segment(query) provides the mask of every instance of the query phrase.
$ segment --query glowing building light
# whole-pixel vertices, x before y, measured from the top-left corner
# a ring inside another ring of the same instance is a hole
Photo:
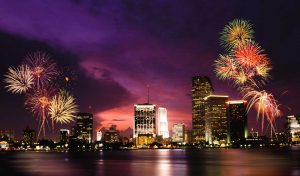
[[[158,110],[158,121],[159,119],[158,126],[158,135],[162,135],[163,138],[169,138],[168,124],[167,113],[167,109],[162,107],[159,107]]]

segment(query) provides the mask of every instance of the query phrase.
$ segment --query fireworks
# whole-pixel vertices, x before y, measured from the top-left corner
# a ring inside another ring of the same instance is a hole
[[[58,76],[58,72],[56,63],[54,63],[50,56],[45,53],[41,52],[34,52],[36,53],[30,54],[25,58],[25,64],[28,65],[32,72],[32,74],[34,78],[36,80],[35,82],[38,88],[48,84]]]
[[[255,108],[257,112],[257,118],[262,117],[262,127],[265,117],[271,127],[271,132],[275,130],[274,125],[275,119],[281,115],[278,104],[274,97],[271,93],[268,93],[264,90],[260,90],[270,76],[269,74],[272,68],[269,58],[263,53],[263,49],[254,42],[254,31],[252,30],[252,26],[248,21],[236,19],[226,25],[221,35],[221,45],[226,49],[224,50],[230,53],[224,55],[220,55],[214,64],[217,77],[223,80],[229,80],[233,82],[242,93],[244,99],[249,99],[248,112],[251,108]]]
[[[237,64],[235,60],[228,55],[220,55],[218,60],[215,61],[215,71],[217,75],[220,79],[227,79],[231,78],[236,74],[237,70]]]
[[[279,109],[279,106],[277,102],[272,94],[266,92],[265,90],[261,91],[253,90],[249,90],[244,96],[245,99],[251,98],[250,99],[247,109],[248,107],[248,110],[253,107],[255,107],[257,111],[257,118],[262,117],[262,128],[263,130],[263,125],[264,119],[265,117],[271,126],[271,129],[275,132],[274,126],[273,123],[276,120],[274,119],[278,117],[282,114],[281,113]]]
[[[50,104],[49,110],[49,114],[52,119],[56,122],[64,123],[68,123],[73,120],[75,116],[74,114],[78,112],[77,105],[75,104],[75,100],[73,96],[70,95],[67,91],[63,90],[61,90],[59,94],[54,96]]]
[[[42,130],[45,137],[45,123],[47,123],[47,119],[50,115],[52,122],[52,129],[54,129],[54,121],[56,122],[67,123],[73,120],[74,115],[73,114],[77,112],[77,106],[73,97],[66,91],[62,91],[57,94],[58,84],[55,84],[54,80],[56,79],[60,72],[58,71],[56,63],[50,58],[50,56],[42,52],[37,52],[28,55],[22,65],[16,68],[12,67],[9,68],[4,80],[4,82],[8,84],[5,87],[11,92],[20,94],[25,93],[25,103],[26,108],[36,116],[39,120],[39,131],[37,137],[38,139]],[[75,77],[65,76],[64,78],[65,82],[71,81]]]
[[[254,31],[252,30],[252,26],[249,22],[245,20],[235,19],[227,25],[225,27],[221,34],[220,41],[221,39],[221,45],[230,50],[233,48],[239,47],[248,42],[253,38],[253,35]]]
[[[13,93],[20,94],[27,92],[30,88],[32,88],[34,81],[31,71],[27,65],[22,65],[16,68],[12,67],[9,68],[7,73],[5,76],[4,82],[8,84],[5,86],[8,90],[9,91]]]

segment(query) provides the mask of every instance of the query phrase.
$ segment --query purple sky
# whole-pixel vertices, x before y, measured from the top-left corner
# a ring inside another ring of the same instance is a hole
[[[0,1],[0,40],[1,74],[4,74],[9,66],[18,65],[28,52],[39,50],[48,51],[59,64],[75,68],[79,76],[74,92],[80,106],[80,110],[94,112],[96,128],[106,127],[116,123],[121,130],[133,125],[133,104],[146,102],[147,85],[150,85],[150,102],[168,108],[170,126],[175,122],[183,122],[190,126],[191,122],[191,76],[196,75],[208,75],[212,80],[216,93],[230,95],[230,99],[241,98],[229,82],[216,80],[212,65],[214,60],[222,50],[218,43],[219,34],[224,25],[235,18],[243,18],[251,21],[254,26],[256,40],[263,47],[273,63],[272,79],[266,88],[274,93],[280,103],[288,107],[283,107],[285,115],[299,113],[300,94],[300,82],[298,69],[300,62],[298,51],[300,39],[299,8],[295,1],[282,1],[266,2],[257,0],[244,2],[238,0],[229,2],[225,1],[183,1],[177,0],[169,1],[163,0],[141,1],[99,1],[93,0],[49,1],[30,0],[26,1]],[[12,129],[20,132],[27,124],[36,128],[34,119],[22,106],[23,98],[6,93],[1,82],[0,102],[1,106],[0,129]],[[249,121],[252,127],[256,125],[255,115],[250,112]],[[284,118],[277,124],[283,127]],[[288,94],[280,95],[288,89]]]

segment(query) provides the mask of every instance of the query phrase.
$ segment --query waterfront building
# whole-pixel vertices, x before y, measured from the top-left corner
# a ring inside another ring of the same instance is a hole
[[[159,107],[158,110],[158,135],[162,135],[162,139],[169,138],[168,122],[167,113],[167,109],[162,107]]]
[[[119,132],[116,127],[118,126],[115,125],[111,125],[111,126],[105,133],[105,142],[110,143],[114,143],[119,142]]]
[[[9,141],[13,141],[14,139],[14,131],[12,130],[0,130],[0,140]]]
[[[232,143],[236,143],[247,138],[248,136],[247,118],[246,101],[242,100],[237,100],[233,101],[228,101],[228,116],[229,134],[230,142]]]
[[[214,92],[212,84],[208,76],[196,76],[192,78],[192,128],[193,138],[194,142],[203,141],[205,140],[205,103],[204,98],[210,95]]]
[[[154,138],[156,135],[156,105],[147,103],[143,104],[135,104],[134,107],[134,117],[133,134],[133,138],[137,138],[139,134],[140,135],[152,135]]]
[[[77,121],[77,124],[75,134],[77,140],[84,141],[90,143],[92,142],[93,136],[93,115],[89,113],[78,113],[76,117]]]
[[[23,130],[23,142],[26,144],[33,144],[36,140],[36,134],[35,130],[31,129],[27,126],[26,129]]]
[[[96,141],[101,141],[102,139],[102,131],[100,130],[98,131],[97,132],[96,137]]]
[[[291,116],[287,116],[287,128],[290,138],[290,142],[292,142],[294,144],[299,144],[300,142],[300,115],[289,115]]]
[[[177,123],[173,124],[172,131],[172,142],[183,143],[185,140],[185,127],[184,123],[178,123],[176,124]]]
[[[217,146],[224,146],[229,143],[228,142],[229,136],[228,131],[227,104],[228,100],[228,96],[218,95],[210,95],[204,98],[206,106],[205,107],[205,136],[206,140],[210,145]]]
[[[66,129],[60,129],[60,142],[63,143],[68,143],[69,142],[70,130]]]

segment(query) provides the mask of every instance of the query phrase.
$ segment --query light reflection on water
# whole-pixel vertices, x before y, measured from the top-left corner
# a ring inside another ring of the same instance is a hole
[[[128,175],[139,176],[159,176],[206,175],[212,176],[221,175],[271,175],[275,176],[288,175],[296,176],[300,174],[300,150],[240,150],[236,149],[222,150],[166,150],[136,150],[114,151],[109,151],[82,153],[72,153],[22,152],[0,153],[0,160],[1,164],[0,171],[0,176],[9,170],[9,175],[35,175],[39,176],[58,175],[70,175],[74,176],[78,175],[82,176],[87,175],[119,175],[124,176]]]

